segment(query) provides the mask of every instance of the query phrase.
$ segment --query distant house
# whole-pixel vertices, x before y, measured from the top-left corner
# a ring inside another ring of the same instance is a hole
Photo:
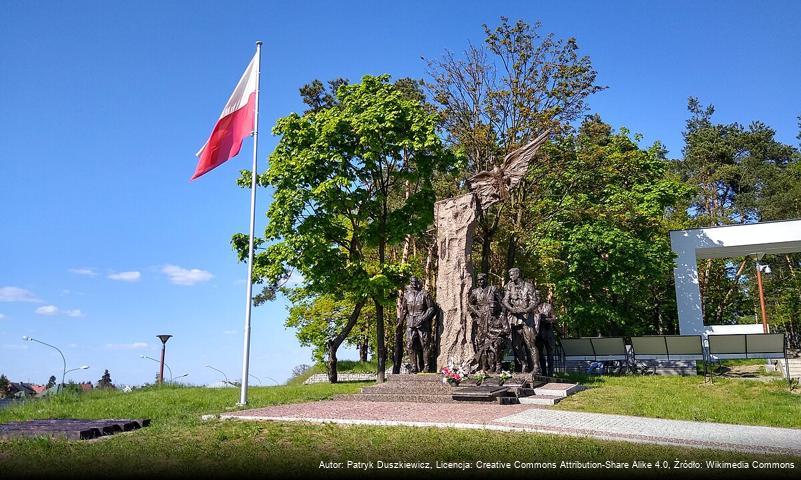
[[[15,398],[31,397],[35,396],[38,392],[33,388],[35,384],[31,384],[22,382],[10,382],[8,387],[7,394],[8,397],[17,397]]]
[[[43,396],[44,393],[47,389],[48,388],[44,385],[30,384],[30,387],[36,392],[35,396],[39,397]]]
[[[78,384],[80,387],[82,392],[88,392],[94,389],[92,382],[82,382]]]

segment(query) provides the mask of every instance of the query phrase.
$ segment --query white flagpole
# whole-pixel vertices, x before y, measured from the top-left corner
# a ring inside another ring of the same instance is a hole
[[[256,41],[257,62],[256,69],[257,74],[254,121],[251,196],[248,267],[246,290],[246,310],[244,332],[243,362],[239,405],[246,405],[248,388],[251,323],[252,297],[252,278],[254,251],[255,209],[255,205],[257,182],[257,162],[258,128],[259,100],[260,79],[261,41]]]

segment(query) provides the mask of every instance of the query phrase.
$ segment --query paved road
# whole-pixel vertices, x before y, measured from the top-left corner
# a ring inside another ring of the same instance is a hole
[[[801,429],[793,429],[672,420],[616,415],[551,410],[520,405],[505,406],[494,404],[468,403],[457,408],[432,408],[431,404],[404,402],[322,401],[315,402],[267,407],[224,414],[220,418],[263,421],[290,421],[370,425],[462,428],[537,432],[633,442],[763,453],[780,453],[801,456]]]
[[[550,433],[561,433],[619,440],[687,446],[708,447],[739,451],[801,455],[801,429],[792,429],[663,419],[540,409],[535,411],[531,410],[495,419],[493,423],[504,424],[532,430]]]

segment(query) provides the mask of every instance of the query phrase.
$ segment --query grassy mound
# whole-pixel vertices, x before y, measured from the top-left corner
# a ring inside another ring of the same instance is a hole
[[[563,473],[575,477],[621,476],[630,470],[612,469],[573,470],[547,469],[544,473],[524,468],[489,471],[449,469],[356,470],[345,467],[346,462],[464,462],[475,466],[475,462],[553,462],[558,465],[562,461],[599,462],[658,462],[718,460],[728,462],[748,461],[801,462],[800,458],[744,454],[537,434],[428,428],[319,425],[267,422],[201,421],[200,416],[237,409],[238,390],[166,386],[147,388],[128,393],[116,391],[96,391],[83,395],[68,395],[26,402],[0,411],[0,422],[39,418],[151,418],[151,427],[97,441],[83,442],[43,439],[0,440],[0,457],[4,478],[34,475],[68,477],[149,475],[190,476],[309,476],[377,476],[423,473],[427,476],[485,477],[489,473],[511,476]],[[592,382],[594,388],[563,402],[581,410],[579,399],[585,397],[620,406],[616,413],[648,411],[619,400],[630,396],[661,396],[650,401],[674,405],[678,413],[684,401],[674,402],[675,389],[684,390],[687,399],[693,394],[691,382],[700,383],[700,378],[608,377]],[[328,399],[336,393],[354,392],[364,384],[256,387],[251,389],[250,407]],[[793,470],[748,470],[737,475],[794,477]],[[704,479],[731,474],[729,470],[697,470]],[[732,403],[706,403],[712,410],[732,409]],[[339,469],[321,469],[320,464],[343,462]],[[716,383],[714,388],[736,392],[740,389]],[[699,387],[693,392],[702,397],[712,390]],[[661,469],[636,473],[664,475]],[[430,408],[454,408],[450,406],[434,406]],[[764,393],[774,388],[768,384]]]

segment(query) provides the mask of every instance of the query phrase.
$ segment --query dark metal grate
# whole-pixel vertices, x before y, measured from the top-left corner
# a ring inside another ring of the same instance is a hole
[[[39,437],[61,438],[73,440],[87,440],[122,432],[136,430],[150,425],[150,419],[108,419],[96,420],[74,419],[46,419],[15,422],[0,424],[0,438]]]

